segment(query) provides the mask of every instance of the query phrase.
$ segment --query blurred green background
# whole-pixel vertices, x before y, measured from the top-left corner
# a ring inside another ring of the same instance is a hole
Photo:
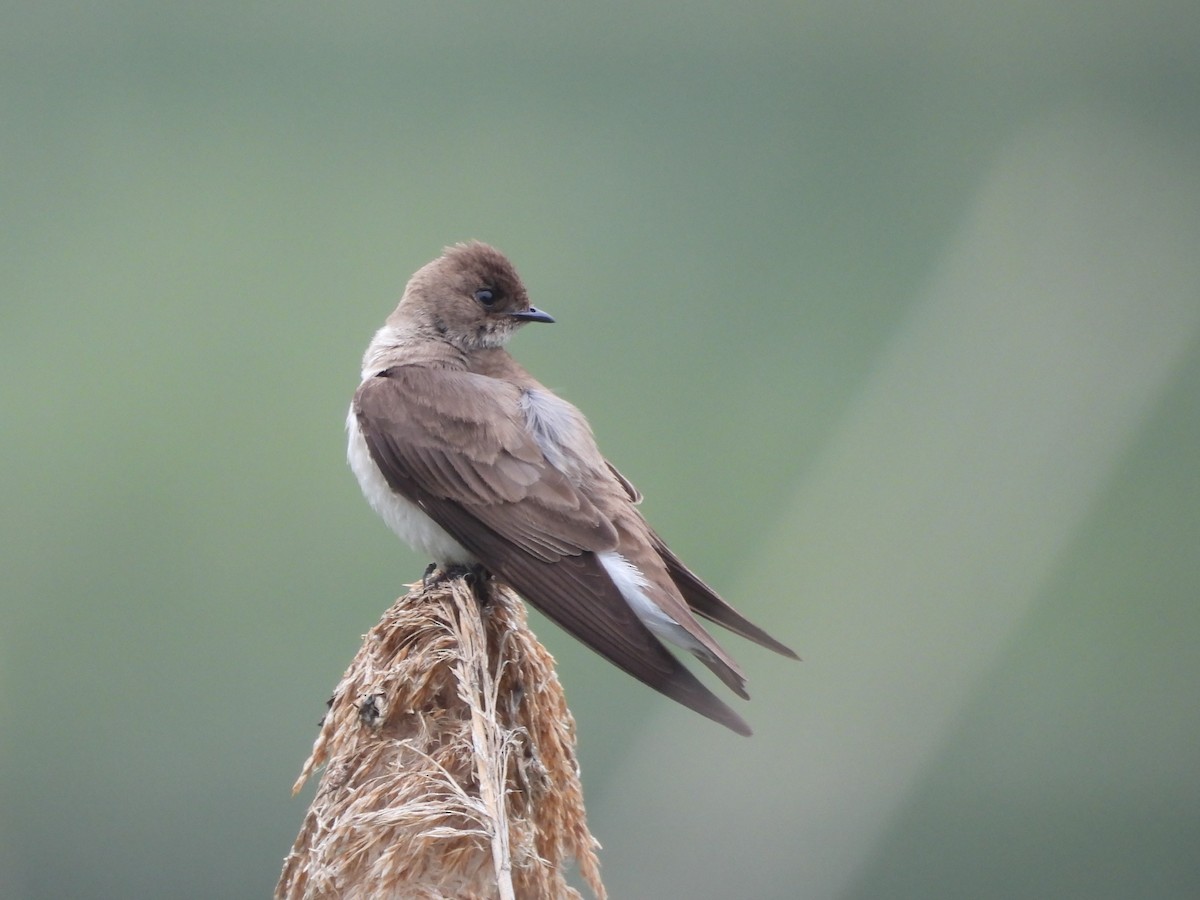
[[[753,739],[730,735],[630,681],[538,618],[578,719],[589,812],[614,898],[1200,897],[1200,20],[1193,2],[1042,3],[178,4],[8,4],[0,14],[0,408],[3,450],[0,490],[0,896],[22,898],[266,897],[313,793],[288,795],[330,691],[367,628],[424,566],[370,512],[345,465],[342,425],[363,348],[413,271],[448,243],[475,236],[505,249],[557,326],[523,332],[513,349],[536,375],[587,411],[607,453],[645,493],[647,517],[708,580],[805,657],[799,666],[729,637],[751,676]]]

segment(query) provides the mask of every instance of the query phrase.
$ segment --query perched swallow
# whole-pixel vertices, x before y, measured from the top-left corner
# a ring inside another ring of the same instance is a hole
[[[347,419],[349,462],[369,503],[405,542],[442,565],[482,565],[551,619],[614,664],[660,692],[739,733],[751,734],[746,722],[715,695],[663,645],[663,640],[696,656],[739,696],[747,698],[744,672],[697,620],[698,615],[788,657],[796,654],[733,609],[673,554],[639,512],[640,493],[601,455],[584,414],[536,381],[504,348],[526,322],[553,323],[553,317],[531,305],[525,288],[507,257],[483,242],[454,245],[412,276],[397,307],[371,341],[363,358],[362,378]]]

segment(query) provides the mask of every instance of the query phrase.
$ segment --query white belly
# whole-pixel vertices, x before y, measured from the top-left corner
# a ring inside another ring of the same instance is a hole
[[[372,507],[404,542],[433,561],[442,564],[474,564],[477,560],[416,505],[394,492],[371,457],[352,407],[347,419],[348,444],[347,457],[364,495]]]

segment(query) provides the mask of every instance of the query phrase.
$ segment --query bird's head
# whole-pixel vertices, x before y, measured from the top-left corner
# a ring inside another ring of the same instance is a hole
[[[553,317],[530,305],[526,289],[510,261],[495,248],[480,242],[469,242],[448,247],[441,256],[423,267],[413,275],[393,316],[404,322],[467,351],[504,346],[519,327],[528,322],[554,322]]]

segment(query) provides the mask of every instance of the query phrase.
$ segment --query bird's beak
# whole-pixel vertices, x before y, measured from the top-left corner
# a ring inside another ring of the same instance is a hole
[[[555,319],[547,313],[531,306],[530,309],[511,312],[509,315],[513,318],[530,322],[555,323]]]

